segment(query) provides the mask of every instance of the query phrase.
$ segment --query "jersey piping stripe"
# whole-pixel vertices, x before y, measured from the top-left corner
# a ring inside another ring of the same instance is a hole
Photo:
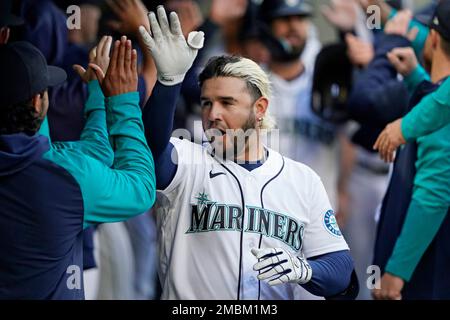
[[[245,204],[244,195],[242,189],[242,187],[239,180],[230,169],[227,168],[224,164],[220,163],[220,165],[228,171],[233,177],[236,181],[238,185],[240,192],[241,196],[242,208],[242,213],[243,213],[241,226],[240,243],[240,247],[239,268],[238,285],[237,294],[237,300],[240,300],[240,291],[242,272],[242,249],[243,237],[245,221]]]
[[[265,184],[262,188],[260,194],[260,198],[261,206],[264,210],[263,194],[264,190],[268,184],[277,178],[281,173],[284,168],[285,162],[284,157],[282,157],[282,165],[278,173],[273,177],[265,183]],[[258,280],[258,300],[260,300],[261,286],[261,280]],[[258,246],[259,250],[261,248],[262,238],[263,237],[261,233]],[[261,271],[258,272],[261,273]]]

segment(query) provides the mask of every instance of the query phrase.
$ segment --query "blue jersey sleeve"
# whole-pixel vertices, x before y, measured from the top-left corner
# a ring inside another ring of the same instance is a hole
[[[177,169],[177,165],[171,161],[171,154],[173,150],[173,145],[169,142],[173,128],[173,124],[176,107],[177,99],[180,93],[181,84],[173,86],[166,86],[157,82],[150,97],[143,110],[143,120],[145,128],[145,133],[147,141],[155,160],[156,183],[157,189],[165,189],[170,183],[174,177]]]
[[[308,283],[301,285],[309,292],[318,296],[329,297],[334,296],[346,290],[351,282],[351,276],[354,268],[352,259],[348,250],[343,250],[329,253],[308,259],[308,261],[312,269],[312,278]]]

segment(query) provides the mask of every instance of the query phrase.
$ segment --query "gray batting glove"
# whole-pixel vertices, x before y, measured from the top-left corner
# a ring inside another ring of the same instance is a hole
[[[253,269],[256,271],[260,271],[259,275],[257,276],[259,280],[269,280],[268,284],[272,286],[285,283],[294,283],[303,284],[309,282],[312,276],[312,270],[306,259],[294,256],[289,252],[281,248],[270,248],[262,249],[252,248],[251,252],[259,261],[254,265]]]
[[[194,31],[189,33],[187,41],[184,37],[178,16],[175,12],[170,12],[170,26],[163,6],[158,6],[157,11],[158,21],[154,12],[150,12],[148,16],[153,37],[151,36],[143,26],[139,26],[139,31],[145,44],[150,51],[154,59],[157,68],[158,80],[163,84],[169,86],[175,85],[182,82],[187,72],[193,64],[199,49],[203,48],[204,38],[204,33]]]

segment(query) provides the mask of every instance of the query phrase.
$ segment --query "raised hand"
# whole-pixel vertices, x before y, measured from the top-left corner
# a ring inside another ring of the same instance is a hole
[[[98,72],[101,72],[103,75],[102,79],[108,68],[110,60],[109,55],[112,43],[112,37],[108,36],[103,36],[97,45],[90,51],[89,56],[89,63],[91,63],[98,66]],[[91,66],[88,66],[87,70],[80,65],[73,65],[74,69],[82,79],[85,83],[96,79],[95,73]]]
[[[143,25],[149,30],[149,26],[148,22],[147,17],[148,10],[142,2],[141,0],[107,0],[106,2],[119,19],[119,20],[108,21],[109,26],[113,29],[124,33],[129,35],[132,34],[137,34],[140,26]]]
[[[409,25],[412,18],[412,12],[409,10],[403,10],[398,12],[396,16],[391,19],[386,23],[384,31],[387,34],[391,34],[398,35],[406,37],[408,35]]]
[[[106,97],[109,97],[126,93],[137,91],[138,80],[137,67],[137,54],[136,50],[132,49],[132,45],[130,40],[127,40],[126,36],[122,36],[121,41],[117,40],[114,44],[114,47],[109,67],[104,78],[100,66],[92,63],[90,65],[95,71],[96,75],[100,82],[103,92]]]
[[[204,20],[199,6],[197,2],[192,0],[166,0],[166,6],[169,11],[175,11],[179,17],[184,36],[187,37],[190,32],[195,30],[200,27]]]
[[[210,14],[209,18],[218,25],[223,26],[227,23],[231,22],[244,16],[247,9],[248,4],[248,0],[212,0],[210,10]]]
[[[323,5],[321,8],[321,12],[324,16],[332,25],[336,27],[340,30],[345,32],[350,31],[354,28],[358,18],[358,3],[354,0],[332,0],[330,5]]]
[[[163,6],[159,6],[157,9],[158,20],[154,12],[149,13],[150,28],[153,35],[152,37],[142,25],[139,29],[140,33],[145,44],[153,56],[157,69],[158,79],[161,83],[169,86],[177,84],[182,82],[185,75],[192,65],[198,52],[203,46],[204,40],[204,36],[203,32],[190,32],[187,41],[183,35],[179,19],[175,12],[170,12],[170,27],[165,10]]]
[[[375,55],[374,48],[372,43],[366,42],[353,35],[348,33],[345,38],[347,46],[347,54],[352,64],[358,66],[365,67],[371,62]]]

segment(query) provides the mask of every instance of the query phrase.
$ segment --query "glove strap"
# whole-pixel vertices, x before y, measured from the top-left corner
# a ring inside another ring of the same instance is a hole
[[[166,86],[173,86],[183,82],[185,75],[186,74],[172,76],[170,75],[158,74],[157,77],[159,82]]]
[[[296,257],[296,260],[297,258],[300,265],[299,267],[300,275],[300,276],[297,282],[300,284],[304,284],[310,281],[312,277],[312,269],[308,262],[304,258]]]

